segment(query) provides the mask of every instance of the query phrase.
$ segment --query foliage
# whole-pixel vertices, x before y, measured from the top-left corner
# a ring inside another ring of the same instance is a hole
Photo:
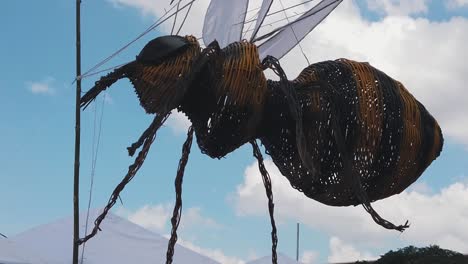
[[[433,263],[440,264],[461,264],[468,263],[468,258],[461,254],[460,253],[445,249],[443,249],[436,245],[432,245],[428,247],[418,248],[413,246],[409,246],[395,251],[390,251],[385,254],[378,260],[374,262],[365,262],[361,261],[355,263],[364,263],[387,264],[429,264]]]

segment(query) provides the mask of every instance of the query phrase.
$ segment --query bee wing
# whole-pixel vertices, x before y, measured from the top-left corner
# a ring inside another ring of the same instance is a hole
[[[264,20],[268,13],[273,2],[273,0],[263,0],[262,5],[258,14],[258,17],[256,21],[256,24],[251,37],[251,43],[256,36]]]
[[[247,0],[212,0],[208,8],[205,18],[202,34],[205,45],[207,45],[216,39],[221,49],[231,43],[236,42],[241,40],[243,28],[249,1]]]
[[[341,0],[323,0],[294,21],[286,25],[276,29],[271,32],[253,40],[253,42],[267,39],[259,46],[260,59],[262,59],[269,55],[279,59],[289,52],[293,48],[321,22],[343,1]]]

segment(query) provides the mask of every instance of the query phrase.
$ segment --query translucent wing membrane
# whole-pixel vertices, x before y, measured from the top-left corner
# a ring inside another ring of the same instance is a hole
[[[213,41],[217,40],[221,48],[226,46],[231,43],[236,42],[241,40],[244,23],[249,2],[248,0],[212,0],[209,6],[205,17],[203,29],[203,40],[206,46]]]
[[[264,0],[262,3],[262,5],[258,14],[258,18],[257,18],[255,27],[251,36],[251,41],[255,38],[258,31],[263,23],[264,20],[268,13],[273,2],[273,0]]]
[[[265,58],[268,55],[272,56],[278,59],[282,58],[286,54],[293,48],[322,21],[343,1],[341,0],[323,0],[308,11],[303,14],[294,21],[284,26],[277,28],[269,33],[255,39],[253,41],[257,41],[266,40],[259,46],[259,50],[261,59]]]

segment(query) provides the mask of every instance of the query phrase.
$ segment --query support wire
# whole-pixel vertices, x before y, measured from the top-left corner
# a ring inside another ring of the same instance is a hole
[[[299,40],[298,39],[294,29],[291,25],[290,27],[296,40],[296,42],[299,47],[302,54],[306,60],[309,66],[310,66],[310,62],[305,53]],[[289,18],[283,5],[282,0],[279,0],[280,3],[286,19],[287,19],[287,23],[290,24]]]
[[[126,49],[134,43],[166,21],[176,15],[182,10],[183,10],[198,0],[191,0],[191,1],[187,3],[178,9],[178,11],[166,17],[167,14],[177,7],[177,4],[172,7],[167,11],[156,21],[144,31],[132,40],[110,55],[84,73],[81,77],[81,74],[76,77],[75,81],[83,79],[82,78],[82,77],[88,75],[96,70],[116,56]],[[184,0],[180,0],[179,3],[182,1]]]
[[[104,93],[102,101],[101,112],[99,122],[99,128],[97,133],[97,137],[96,139],[97,116],[97,107],[95,104],[94,114],[93,131],[92,148],[92,152],[91,177],[89,193],[88,201],[86,218],[85,227],[85,234],[87,234],[88,230],[89,218],[89,214],[92,201],[92,197],[95,175],[96,167],[101,135],[103,119],[104,111],[105,99],[108,93]],[[83,264],[84,259],[84,255],[86,243],[83,243],[82,247],[80,264]]]

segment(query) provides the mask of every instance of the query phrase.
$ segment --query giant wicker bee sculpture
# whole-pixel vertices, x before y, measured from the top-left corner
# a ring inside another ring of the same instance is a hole
[[[293,187],[312,199],[331,206],[345,206],[362,204],[376,222],[385,228],[403,231],[408,225],[394,225],[380,217],[372,208],[370,203],[401,192],[414,182],[441,152],[443,139],[439,125],[420,102],[415,99],[402,84],[368,64],[345,59],[315,63],[306,68],[293,80],[288,80],[277,60],[269,55],[261,62],[256,45],[246,41],[234,42],[221,49],[216,40],[203,49],[194,36],[172,36],[157,37],[146,45],[136,59],[101,78],[81,99],[82,107],[86,106],[96,98],[98,94],[122,78],[128,78],[134,87],[142,106],[148,114],[155,114],[154,121],[137,142],[128,148],[130,156],[142,146],[134,164],[130,166],[128,174],[115,190],[102,215],[96,220],[94,232],[80,241],[85,241],[95,234],[106,214],[114,204],[120,192],[141,166],[158,129],[164,122],[172,110],[176,109],[184,113],[192,123],[184,148],[176,179],[177,200],[172,221],[173,228],[166,263],[171,263],[175,243],[177,239],[176,230],[180,219],[182,179],[194,132],[198,145],[203,153],[213,158],[221,158],[246,143],[252,144],[266,188],[272,226],[273,260],[276,264],[276,229],[274,220],[271,186],[256,139],[260,140],[275,164]],[[266,80],[264,69],[271,69],[280,77],[279,81]]]

